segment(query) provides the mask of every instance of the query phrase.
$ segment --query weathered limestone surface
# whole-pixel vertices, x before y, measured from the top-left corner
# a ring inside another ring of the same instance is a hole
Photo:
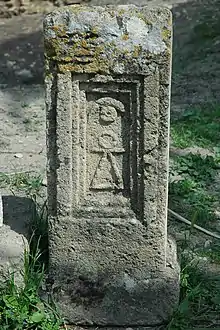
[[[1,192],[0,194],[0,229],[3,225],[3,204]]]
[[[167,193],[169,117],[172,27],[170,10],[158,8],[126,6],[89,7],[75,6],[53,12],[47,16],[44,23],[46,66],[47,139],[48,147],[48,194],[50,234],[50,270],[52,290],[65,316],[74,324],[102,326],[157,326],[167,321],[178,301],[179,287],[179,269],[176,259],[175,245],[167,236]]]

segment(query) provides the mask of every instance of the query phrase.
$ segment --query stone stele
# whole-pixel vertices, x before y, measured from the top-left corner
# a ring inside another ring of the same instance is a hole
[[[57,10],[45,17],[44,24],[46,70],[46,96],[47,120],[49,232],[51,290],[61,310],[70,323],[87,326],[159,326],[168,320],[177,304],[179,296],[179,268],[176,259],[175,245],[167,236],[168,155],[172,28],[171,12],[166,8],[137,7],[133,5],[93,7],[77,5]]]

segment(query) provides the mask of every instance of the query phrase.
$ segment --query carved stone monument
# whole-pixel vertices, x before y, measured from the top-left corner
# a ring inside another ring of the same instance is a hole
[[[172,30],[171,12],[167,9],[130,6],[97,7],[75,6],[55,11],[46,17],[44,23],[46,70],[47,137],[48,149],[48,185],[50,264],[51,289],[64,315],[73,324],[101,326],[159,326],[168,320],[177,304],[179,292],[179,268],[176,259],[175,244],[167,236],[167,204],[169,116]]]

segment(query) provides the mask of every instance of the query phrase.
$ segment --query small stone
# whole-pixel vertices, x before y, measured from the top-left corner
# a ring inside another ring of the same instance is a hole
[[[214,213],[217,218],[220,219],[220,211],[219,210],[215,210]]]
[[[16,158],[23,158],[23,154],[19,153],[17,153],[13,156]]]
[[[204,244],[205,249],[206,248],[210,247],[210,246],[212,242],[211,240],[206,240]]]
[[[15,65],[16,67],[16,61],[9,61],[8,59],[7,64],[7,66],[10,68],[14,67]]]
[[[3,225],[0,229],[0,282],[5,281],[8,277],[8,275],[13,273],[15,282],[19,286],[23,286],[23,276],[22,274],[24,265],[25,251],[29,251],[28,241],[24,236],[12,230],[9,226]]]
[[[18,70],[17,75],[18,75],[25,78],[33,78],[33,75],[30,70],[24,69],[23,69],[19,71]]]

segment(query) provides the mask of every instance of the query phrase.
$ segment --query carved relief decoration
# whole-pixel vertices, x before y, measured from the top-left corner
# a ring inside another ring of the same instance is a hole
[[[90,101],[88,105],[88,113],[87,132],[89,160],[90,166],[93,170],[89,174],[89,189],[93,191],[104,191],[123,190],[124,186],[122,173],[123,159],[123,155],[125,151],[123,140],[122,125],[123,117],[124,111],[125,113],[124,105],[119,101],[110,97],[104,97],[94,101]]]

